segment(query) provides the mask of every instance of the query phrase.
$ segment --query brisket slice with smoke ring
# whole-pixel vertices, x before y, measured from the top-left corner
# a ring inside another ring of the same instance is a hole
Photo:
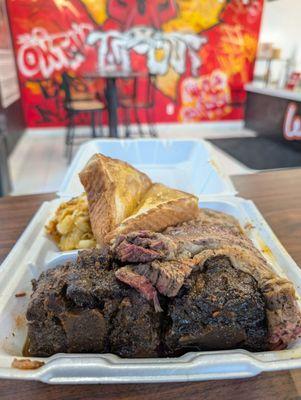
[[[111,250],[114,255],[114,258],[122,262],[127,262],[134,263],[141,262],[139,263],[150,262],[156,260],[162,260],[175,259],[176,255],[175,252],[176,246],[172,240],[161,234],[149,231],[140,231],[118,236],[112,243]]]
[[[160,312],[163,311],[161,307],[158,299],[157,292],[153,285],[152,285],[151,281],[141,274],[136,273],[132,268],[128,267],[122,267],[116,271],[115,275],[117,279],[135,289],[145,297],[148,301],[152,300],[155,308],[156,312]]]
[[[161,233],[144,230],[118,236],[112,241],[111,250],[114,258],[124,263],[145,263],[157,260],[164,261],[191,258],[196,254],[205,249],[212,248],[218,248],[227,238],[230,231],[232,235],[229,241],[234,239],[241,246],[245,245],[245,238],[236,220],[232,217],[225,214],[204,209],[199,211],[198,218],[174,227],[170,227]],[[202,226],[206,227],[202,235]]]
[[[155,261],[151,263],[131,265],[120,268],[115,272],[115,276],[121,281],[129,285],[137,290],[148,300],[153,300],[156,311],[162,311],[160,307],[155,288],[157,289],[159,293],[168,297],[173,297],[177,295],[185,280],[190,274],[192,270],[192,263],[188,260],[182,261],[169,261],[163,262]]]
[[[252,276],[256,280],[259,289],[264,295],[269,331],[269,344],[271,348],[284,348],[301,334],[301,314],[296,299],[295,289],[292,283],[286,279],[278,276],[249,239],[242,231],[235,219],[222,213],[202,209],[196,219],[174,227],[167,228],[160,236],[160,241],[166,243],[165,247],[172,248],[177,260],[192,260],[193,270],[201,270],[206,262],[212,258],[219,256],[228,258],[235,268]],[[140,238],[140,232],[131,233],[130,241],[137,243],[137,247],[144,247],[143,242]],[[172,252],[161,254],[160,261],[171,260]],[[123,243],[128,243],[126,234],[122,239]],[[145,262],[137,256],[135,262]],[[148,250],[152,250],[151,246],[152,242],[148,242]],[[142,237],[153,234],[143,232]],[[123,260],[130,262],[124,255]],[[169,243],[173,241],[173,246]],[[146,275],[143,271],[142,275]]]

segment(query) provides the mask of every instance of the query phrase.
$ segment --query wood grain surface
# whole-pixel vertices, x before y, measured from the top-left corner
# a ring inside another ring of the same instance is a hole
[[[233,182],[239,192],[239,196],[244,198],[253,200],[256,205],[281,242],[298,264],[301,266],[301,245],[300,241],[301,237],[301,168],[269,172],[263,172],[258,174],[238,176],[233,178]]]
[[[201,399],[212,400],[223,399],[240,400],[244,399],[259,400],[301,400],[301,370],[287,372],[265,373],[251,379],[239,380],[228,380],[192,383],[112,385],[84,385],[80,386],[72,385],[68,386],[48,385],[37,382],[32,382],[0,380],[0,400],[7,400],[41,399],[53,400],[61,399],[68,400],[90,399],[117,400],[121,399],[132,400],[141,399],[145,400],[156,399],[173,400],[182,399],[192,400]],[[267,172],[254,175],[238,176],[233,178],[234,183],[239,191],[240,196],[253,200],[288,251],[301,266],[301,248],[300,244],[301,232],[301,168],[283,171]],[[0,261],[4,258],[26,226],[33,215],[43,201],[54,198],[54,194],[16,197],[9,197],[0,199]]]

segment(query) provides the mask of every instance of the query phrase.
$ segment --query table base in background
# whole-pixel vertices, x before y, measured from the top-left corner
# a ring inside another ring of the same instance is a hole
[[[107,101],[108,110],[109,122],[109,136],[112,138],[118,138],[118,110],[117,112],[118,105],[118,101],[116,83],[116,79],[114,78],[108,78],[106,81],[106,89],[105,93]]]

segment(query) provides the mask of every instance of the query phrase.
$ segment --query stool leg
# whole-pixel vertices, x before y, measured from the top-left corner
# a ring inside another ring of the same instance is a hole
[[[67,128],[65,138],[65,145],[68,145],[70,136],[70,132],[71,128],[70,123],[70,118],[67,126]]]
[[[68,145],[70,134],[71,129],[72,125],[71,116],[73,115],[69,112],[71,111],[67,111],[67,118],[68,122],[67,127],[65,138],[65,144]]]
[[[68,148],[68,155],[67,153],[68,160],[68,164],[70,163],[72,159],[73,149],[74,140],[75,132],[74,114],[74,113],[71,114],[72,127],[70,133],[69,143]]]
[[[149,132],[150,136],[154,137],[158,137],[157,132],[154,126],[150,113],[151,110],[148,108],[146,108],[146,114],[147,120],[149,127]]]
[[[95,119],[95,113],[93,110],[91,113],[91,119],[92,133],[92,137],[95,138],[96,138],[96,134]]]
[[[74,126],[73,113],[69,111],[68,112],[68,123],[65,140],[65,157],[68,158],[70,141],[71,136],[73,127]]]
[[[100,133],[100,137],[104,137],[103,125],[102,120],[102,110],[99,110],[98,115],[99,113],[99,123]]]
[[[124,117],[125,127],[125,137],[128,138],[131,136],[130,127],[129,129],[130,121],[129,110],[128,108],[124,108],[124,113],[125,119]]]
[[[138,131],[141,137],[145,136],[144,135],[144,133],[141,126],[141,121],[139,117],[139,115],[138,108],[136,107],[134,107],[134,111],[136,120],[138,125]]]

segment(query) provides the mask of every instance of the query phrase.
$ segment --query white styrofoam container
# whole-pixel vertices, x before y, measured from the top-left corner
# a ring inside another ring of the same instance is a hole
[[[192,193],[198,196],[203,195],[234,195],[237,193],[229,177],[223,172],[216,159],[214,158],[211,150],[212,146],[203,140],[180,140],[174,139],[170,140],[154,139],[116,140],[111,139],[95,139],[81,145],[66,174],[58,193],[58,197],[72,197],[81,194],[84,190],[79,180],[78,173],[82,170],[89,159],[96,153],[102,153],[113,158],[120,159],[129,163],[143,172],[147,173],[154,182],[159,182],[167,185],[170,187]]]
[[[24,317],[31,291],[31,279],[37,278],[42,271],[76,257],[76,252],[60,253],[44,233],[44,224],[62,200],[58,199],[51,202],[44,203],[0,268],[0,378],[38,380],[49,383],[116,383],[194,381],[251,377],[265,371],[276,371],[301,367],[301,340],[297,341],[287,350],[256,353],[240,350],[203,352],[192,352],[178,358],[144,359],[123,359],[111,354],[57,354],[48,358],[37,358],[46,364],[37,370],[20,370],[11,368],[12,360],[16,357],[21,358],[23,345],[26,337],[26,322]],[[301,293],[301,271],[279,242],[251,201],[229,196],[206,196],[200,199],[200,206],[228,213],[236,217],[243,227],[247,227],[246,232],[268,260],[278,274],[287,277],[294,283],[299,297]],[[27,293],[27,297],[15,297],[15,294],[22,291]]]

